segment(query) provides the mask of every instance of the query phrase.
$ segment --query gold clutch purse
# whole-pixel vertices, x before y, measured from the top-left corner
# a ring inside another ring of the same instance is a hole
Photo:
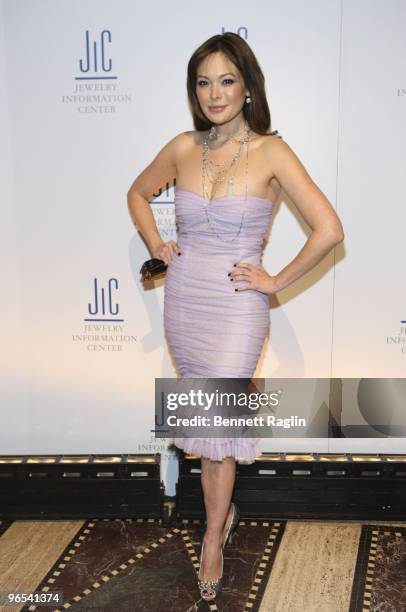
[[[164,263],[164,261],[156,258],[152,258],[144,262],[140,270],[141,275],[143,281],[150,280],[165,274],[168,265]]]

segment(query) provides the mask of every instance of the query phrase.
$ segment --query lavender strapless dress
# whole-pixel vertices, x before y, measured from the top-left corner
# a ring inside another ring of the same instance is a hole
[[[172,258],[167,269],[164,292],[164,325],[165,335],[181,378],[252,378],[270,327],[269,296],[254,289],[237,292],[234,288],[245,285],[246,281],[231,281],[228,272],[234,270],[233,264],[242,261],[256,265],[261,264],[263,241],[269,225],[273,204],[270,200],[253,196],[233,195],[220,196],[209,202],[193,191],[177,187],[175,197],[175,210],[178,244],[182,254]],[[252,463],[261,452],[258,438],[174,438],[167,440],[188,453],[218,461],[231,455],[240,463]]]

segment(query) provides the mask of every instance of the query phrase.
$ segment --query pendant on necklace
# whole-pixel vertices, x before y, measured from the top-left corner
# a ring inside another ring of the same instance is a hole
[[[233,176],[232,176],[228,178],[227,183],[227,195],[230,196],[234,195],[233,190]]]

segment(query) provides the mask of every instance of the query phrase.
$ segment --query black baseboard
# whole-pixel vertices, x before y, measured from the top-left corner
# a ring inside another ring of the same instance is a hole
[[[251,465],[237,464],[235,485],[232,498],[240,508],[241,518],[254,519],[288,518],[293,519],[323,519],[406,520],[406,456],[368,455],[352,455],[264,453]],[[205,513],[200,477],[201,469],[200,459],[179,451],[179,477],[174,514],[176,518],[203,518]]]
[[[140,517],[167,519],[167,508],[164,504],[164,487],[160,479],[160,454],[153,455],[95,455],[73,456],[66,455],[53,457],[17,456],[1,457],[0,466],[0,519],[55,519]]]

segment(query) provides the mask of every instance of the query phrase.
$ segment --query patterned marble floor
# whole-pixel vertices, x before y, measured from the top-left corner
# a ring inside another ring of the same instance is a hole
[[[199,599],[196,580],[199,565],[200,546],[204,525],[199,521],[184,521],[171,528],[165,528],[155,519],[97,519],[80,521],[28,521],[0,522],[0,591],[63,591],[64,603],[44,606],[26,605],[0,606],[3,612],[25,611],[90,610],[94,612],[194,612],[207,610],[227,612],[406,612],[406,523],[387,523],[375,521],[307,521],[303,520],[241,521],[232,543],[227,545],[224,563],[224,586],[220,598],[211,605]]]

